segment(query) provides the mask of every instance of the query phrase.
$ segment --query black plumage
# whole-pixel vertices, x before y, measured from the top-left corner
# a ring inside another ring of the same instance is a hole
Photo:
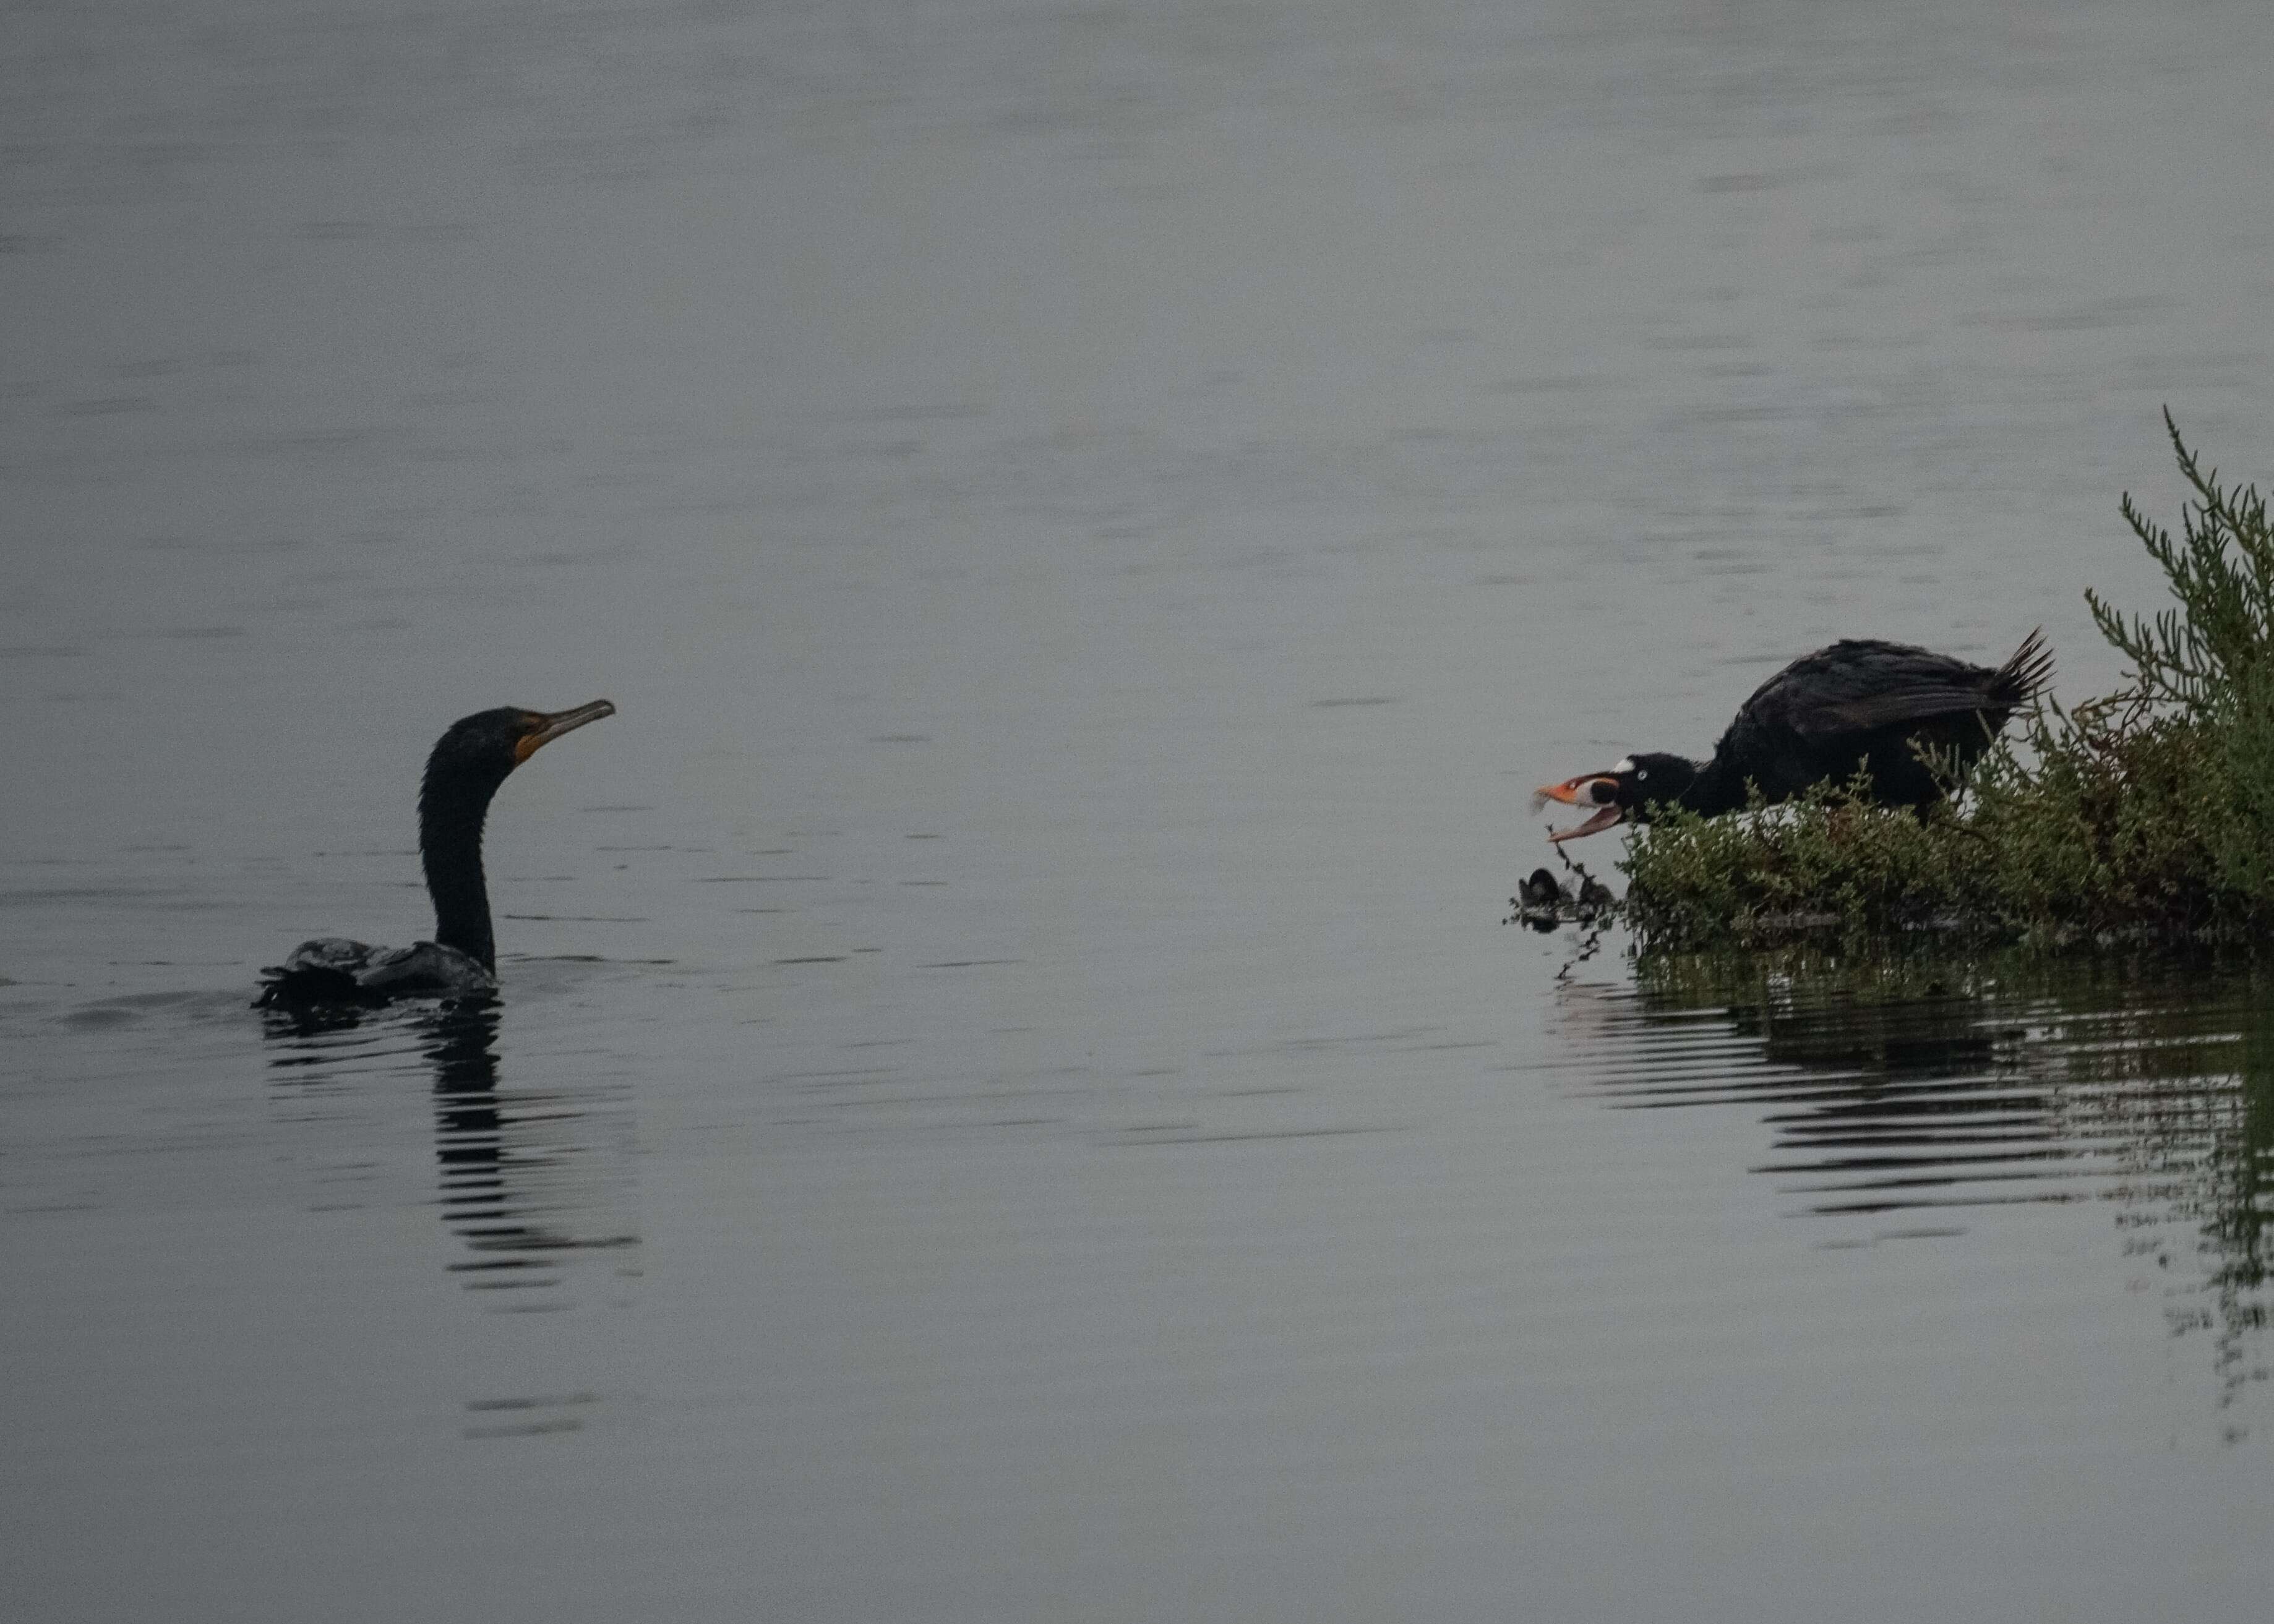
[[[326,1004],[380,1004],[402,997],[463,997],[495,991],[495,949],[482,858],[483,831],[489,804],[506,778],[543,744],[614,712],[614,704],[603,700],[560,713],[541,713],[508,707],[476,713],[451,725],[431,751],[423,776],[418,803],[422,868],[436,916],[435,939],[406,948],[379,947],[344,938],[318,938],[302,944],[279,966],[267,967],[259,1006],[297,1009]]]
[[[1846,781],[1861,768],[1871,773],[1874,799],[1885,805],[1920,808],[1941,798],[1943,782],[1920,756],[1920,746],[1962,772],[1985,751],[2014,710],[2029,703],[2050,679],[2053,664],[2040,631],[2033,631],[2007,662],[1992,669],[1914,646],[1876,640],[1843,640],[1794,661],[1749,696],[1705,763],[1674,755],[1638,754],[1601,772],[1584,774],[1535,792],[1535,807],[1548,800],[1598,808],[1585,824],[1551,835],[1560,841],[1623,823],[1646,821],[1653,805],[1677,805],[1709,816],[1745,807],[1754,786],[1770,804],[1787,801],[1826,779]]]

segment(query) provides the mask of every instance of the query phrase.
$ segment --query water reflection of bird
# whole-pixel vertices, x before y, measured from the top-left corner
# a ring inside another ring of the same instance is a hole
[[[470,997],[442,1007],[425,1033],[425,1050],[434,1072],[437,1152],[442,1172],[443,1217],[483,1259],[451,1267],[456,1270],[491,1271],[533,1267],[525,1259],[486,1255],[509,1252],[516,1242],[539,1232],[527,1224],[523,1210],[534,1205],[528,1192],[513,1189],[505,1141],[508,1121],[498,1100],[498,1006],[491,998]]]
[[[561,1285],[568,1258],[638,1246],[640,1236],[629,1225],[611,1222],[610,1186],[621,1182],[621,1162],[611,1166],[609,1142],[624,1143],[629,1134],[607,1132],[591,1091],[573,1088],[502,1090],[498,1049],[502,1006],[493,996],[473,993],[421,1009],[378,1010],[345,1004],[284,1006],[271,1012],[267,1029],[278,1083],[297,1094],[401,1061],[406,1037],[431,1071],[442,1218],[471,1252],[446,1265],[471,1289],[486,1292],[526,1291]]]
[[[436,914],[435,938],[403,950],[378,947],[343,938],[316,938],[297,946],[282,966],[267,968],[259,1005],[287,1009],[329,1004],[377,1004],[399,997],[463,996],[495,990],[494,943],[482,861],[482,832],[489,803],[506,778],[540,747],[568,732],[614,713],[614,704],[603,700],[550,715],[508,707],[479,712],[454,723],[435,744],[425,766],[419,798],[420,850],[425,881]]]
[[[1871,775],[1874,799],[1883,804],[1919,808],[1940,799],[1944,784],[1914,749],[1920,745],[1962,771],[1979,757],[2014,710],[2028,703],[2050,679],[2053,662],[2037,630],[2000,667],[1986,668],[1918,647],[1875,640],[1843,640],[1800,658],[1767,680],[1746,701],[1705,763],[1671,754],[1632,755],[1605,771],[1582,774],[1534,792],[1534,810],[1548,800],[1597,808],[1583,824],[1550,834],[1558,841],[1593,833],[1624,821],[1645,822],[1652,804],[1679,806],[1708,816],[1744,808],[1753,786],[1770,804],[1788,801],[1825,779],[1845,780],[1863,766]]]

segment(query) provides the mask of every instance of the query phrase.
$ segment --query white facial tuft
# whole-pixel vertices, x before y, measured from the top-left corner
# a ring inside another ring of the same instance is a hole
[[[1633,771],[1636,764],[1630,756],[1625,756],[1615,763],[1610,771],[1613,776],[1623,775]]]

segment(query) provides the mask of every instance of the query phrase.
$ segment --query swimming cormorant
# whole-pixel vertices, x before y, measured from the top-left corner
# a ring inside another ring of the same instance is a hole
[[[421,861],[437,919],[434,939],[406,949],[384,948],[342,938],[320,938],[303,943],[279,966],[267,967],[259,1007],[294,1008],[344,1004],[375,1005],[400,997],[458,997],[491,993],[496,989],[493,937],[482,861],[482,831],[491,799],[511,771],[546,742],[615,711],[611,702],[601,700],[552,715],[508,707],[478,712],[454,723],[437,741],[426,763],[418,801]]]
[[[1534,810],[1549,800],[1597,808],[1584,823],[1549,835],[1555,842],[1587,835],[1626,821],[1646,822],[1653,804],[1679,806],[1709,816],[1747,806],[1751,785],[1771,803],[1788,801],[1825,779],[1845,780],[1864,766],[1871,775],[1873,799],[1884,805],[1922,808],[1941,798],[1943,786],[1913,750],[1914,741],[1952,761],[1961,772],[1978,759],[2015,709],[2029,703],[2050,678],[2053,665],[2040,629],[2033,632],[2001,667],[1985,668],[1922,648],[1878,640],[1843,640],[1797,659],[1763,684],[1743,705],[1706,763],[1664,753],[1632,755],[1604,771],[1580,775],[1534,792]]]

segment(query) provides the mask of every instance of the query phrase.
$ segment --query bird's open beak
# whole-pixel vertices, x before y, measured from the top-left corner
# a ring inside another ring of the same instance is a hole
[[[538,726],[523,736],[516,743],[515,752],[516,763],[524,762],[542,746],[564,734],[589,723],[614,714],[615,708],[611,702],[602,699],[564,711],[543,716]]]
[[[1608,774],[1583,774],[1555,785],[1543,786],[1533,793],[1533,808],[1536,813],[1548,800],[1576,806],[1594,806],[1598,809],[1585,823],[1570,829],[1549,831],[1552,843],[1595,833],[1623,822],[1626,812],[1615,801],[1618,787],[1616,779]]]

